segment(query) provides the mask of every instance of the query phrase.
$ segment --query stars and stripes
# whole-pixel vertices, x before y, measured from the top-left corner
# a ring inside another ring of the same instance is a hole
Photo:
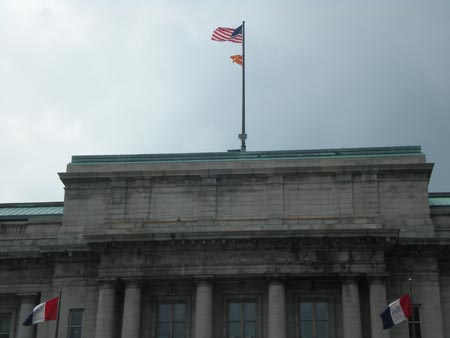
[[[236,43],[242,43],[243,41],[242,29],[242,25],[237,28],[229,28],[219,27],[215,29],[212,35],[211,40],[221,42],[228,41]]]

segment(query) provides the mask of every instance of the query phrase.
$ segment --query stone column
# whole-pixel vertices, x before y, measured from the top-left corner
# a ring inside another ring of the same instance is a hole
[[[196,300],[195,315],[195,338],[212,338],[213,336],[213,292],[213,281],[212,277],[204,277],[197,280]]]
[[[37,305],[36,302],[36,294],[19,294],[19,297],[21,297],[20,307],[19,314],[19,321],[17,329],[17,338],[34,338],[35,325],[27,326],[22,325],[22,324],[32,312],[33,308]]]
[[[141,307],[141,297],[142,281],[134,279],[135,280],[125,280],[125,292],[123,313],[122,328],[122,338],[140,338],[140,329]]]
[[[390,338],[390,330],[383,330],[382,320],[381,322],[380,314],[387,305],[386,289],[385,278],[382,276],[369,276],[368,279],[369,283],[370,303],[371,329],[372,338]]]
[[[269,281],[268,294],[268,338],[286,338],[286,328],[285,289],[284,282],[279,279],[272,279]]]
[[[343,338],[362,338],[361,321],[360,306],[359,293],[359,289],[357,279],[353,277],[343,277],[342,280],[342,307],[343,329]]]
[[[114,330],[115,297],[116,289],[116,280],[100,280],[99,283],[99,290],[97,312],[95,332],[95,338],[113,338]]]

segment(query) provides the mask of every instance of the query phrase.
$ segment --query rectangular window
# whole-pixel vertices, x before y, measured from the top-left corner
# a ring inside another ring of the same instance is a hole
[[[227,329],[227,338],[256,338],[257,330],[257,306],[256,302],[228,302]]]
[[[81,338],[83,310],[81,309],[71,309],[69,312],[69,338]]]
[[[157,338],[186,338],[186,304],[182,303],[160,303],[158,311],[158,321]]]
[[[299,304],[299,338],[330,338],[330,324],[329,303],[322,301],[301,301]]]
[[[418,305],[413,305],[414,317],[413,317],[408,320],[409,328],[409,337],[412,338],[422,338],[421,329],[421,325],[420,306]],[[414,334],[414,329],[415,331],[415,337]]]
[[[8,338],[10,337],[11,321],[11,315],[9,314],[0,314],[0,338]]]

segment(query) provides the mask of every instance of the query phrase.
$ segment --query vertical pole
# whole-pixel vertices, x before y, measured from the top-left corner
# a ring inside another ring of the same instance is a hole
[[[411,276],[408,280],[409,286],[409,291],[411,304],[412,310],[412,324],[413,338],[416,338],[415,322],[415,318],[414,303],[412,289],[412,280]]]
[[[62,296],[61,289],[59,290],[58,307],[58,311],[56,323],[55,332],[55,338],[59,337],[58,336],[59,323],[61,308],[61,298]]]
[[[241,151],[244,152],[246,151],[246,140],[247,136],[245,132],[245,65],[246,61],[245,52],[245,21],[243,21],[242,26],[242,39],[243,37],[242,45],[242,55],[243,59],[242,68],[242,133],[238,135],[241,140]]]

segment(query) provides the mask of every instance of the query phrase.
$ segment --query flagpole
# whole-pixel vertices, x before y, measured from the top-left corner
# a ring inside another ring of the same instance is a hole
[[[58,336],[59,323],[61,308],[61,302],[62,296],[61,289],[59,290],[58,307],[58,311],[56,323],[55,334],[55,338],[59,337]]]
[[[246,143],[247,135],[245,131],[245,64],[246,60],[245,53],[245,21],[243,21],[242,26],[242,39],[243,37],[242,46],[242,60],[243,58],[242,65],[242,131],[240,135],[239,133],[239,137],[241,140],[241,152],[245,152],[246,150]]]
[[[409,291],[411,304],[412,312],[412,322],[413,338],[416,338],[415,321],[414,301],[412,290],[412,278],[410,277],[409,276],[408,281]]]

